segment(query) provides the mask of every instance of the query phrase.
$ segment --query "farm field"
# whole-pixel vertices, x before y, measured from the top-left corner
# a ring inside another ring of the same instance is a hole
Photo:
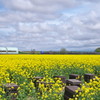
[[[68,80],[69,74],[78,74],[82,76],[82,81],[83,83],[81,88],[82,92],[77,95],[76,94],[75,100],[100,100],[100,59],[100,55],[0,55],[0,100],[11,100],[9,96],[8,97],[4,89],[3,84],[10,83],[14,83],[18,85],[18,93],[17,100],[63,100],[63,96],[64,92],[62,91],[64,88],[65,84],[61,84],[60,85],[61,81],[60,79],[55,82],[55,80],[51,77],[56,76],[66,76],[66,80],[67,78]],[[39,76],[37,77],[43,77],[42,81],[55,83],[51,86],[53,87],[46,87],[42,84],[39,85],[39,90],[36,89],[33,82],[35,77]],[[88,83],[84,82],[83,77],[83,76],[85,73],[89,73],[94,74],[96,75],[95,79],[90,81],[90,83]],[[16,93],[13,95],[17,95]],[[69,100],[73,100],[75,99],[71,99]]]

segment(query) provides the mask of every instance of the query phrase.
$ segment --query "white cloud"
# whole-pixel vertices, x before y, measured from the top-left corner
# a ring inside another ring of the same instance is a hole
[[[30,50],[30,49],[34,48],[38,50],[55,50],[59,49],[63,47],[70,50],[79,50],[83,49],[85,50],[92,49],[92,50],[99,46],[100,46],[100,20],[100,11],[96,9],[97,8],[92,5],[97,4],[89,0],[82,0],[77,2],[76,0],[15,0],[2,0],[3,4],[6,9],[5,11],[0,12],[0,46],[15,46],[22,50],[26,49]],[[70,12],[70,10],[77,9],[81,8],[81,4],[83,7],[83,5],[90,7],[90,9],[86,11],[85,7],[82,9],[84,13],[76,13]],[[99,6],[97,7],[100,8]]]
[[[75,6],[76,4],[75,0],[70,0],[72,1],[68,0],[41,0],[43,1],[39,0],[15,0],[17,1],[13,0],[3,0],[3,4],[6,6],[4,7],[14,10],[28,11],[32,11],[41,13],[42,12],[43,13],[44,12],[48,13],[53,12],[57,10],[59,10],[65,8],[69,8]]]

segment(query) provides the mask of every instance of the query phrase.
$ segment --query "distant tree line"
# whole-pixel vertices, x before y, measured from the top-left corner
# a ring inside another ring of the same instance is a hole
[[[96,49],[95,52],[100,52],[100,47]]]
[[[19,54],[100,54],[100,48],[98,48],[93,52],[88,52],[74,51],[68,51],[64,48],[62,48],[58,51],[51,51],[53,50],[47,51],[37,51],[34,49],[33,49],[30,51],[19,51]]]

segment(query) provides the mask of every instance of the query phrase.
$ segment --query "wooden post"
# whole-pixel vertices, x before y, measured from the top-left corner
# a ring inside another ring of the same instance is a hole
[[[40,81],[44,78],[42,77],[34,77],[33,80],[34,85],[36,88],[37,90],[38,88],[38,84],[35,82]]]
[[[69,77],[69,79],[76,79],[81,80],[81,76],[77,74],[70,74]]]
[[[76,79],[70,79],[66,80],[66,83],[67,85],[78,86],[80,87],[82,82]]]
[[[96,75],[92,74],[88,73],[90,74],[84,74],[84,80],[87,82],[91,82],[89,81],[95,77],[95,76]]]
[[[4,85],[3,86],[6,93],[7,97],[10,97],[10,100],[16,100],[18,93],[18,88],[19,86],[13,83],[8,83]]]
[[[44,87],[42,87],[47,89],[47,91],[51,88],[54,83],[50,83],[49,81],[49,83],[43,82],[38,81],[37,83],[36,81],[37,91],[41,94],[42,94],[42,90],[41,89],[43,88],[39,88],[40,83],[42,85],[43,83]]]
[[[66,76],[53,76],[54,80],[57,81],[58,79],[62,79],[60,80],[64,83],[66,83]]]
[[[65,87],[64,100],[69,100],[70,98],[74,98],[74,96],[78,94],[78,93],[82,91],[77,89],[80,87],[76,86],[67,86]],[[77,94],[76,91],[76,90],[78,90]]]

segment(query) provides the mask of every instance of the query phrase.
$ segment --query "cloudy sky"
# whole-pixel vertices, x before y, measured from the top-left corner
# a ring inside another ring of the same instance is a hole
[[[18,47],[20,51],[21,50],[29,50],[33,49],[40,50],[60,50],[60,48],[66,48],[67,50],[78,51],[82,50],[83,51],[89,51],[94,50],[98,47],[100,47],[100,0],[0,0],[0,47]]]

